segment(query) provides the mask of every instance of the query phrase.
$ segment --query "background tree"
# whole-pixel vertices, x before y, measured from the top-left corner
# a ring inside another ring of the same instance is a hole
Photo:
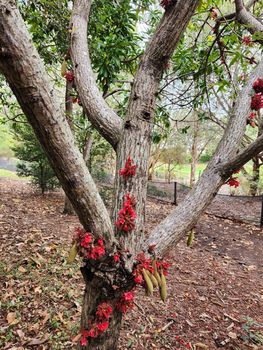
[[[31,126],[24,121],[13,124],[13,129],[15,137],[16,143],[14,147],[13,146],[14,155],[20,160],[17,164],[17,173],[19,176],[30,177],[30,182],[35,186],[41,190],[42,194],[59,186],[58,180],[53,170],[50,165],[49,161],[39,142],[36,138],[33,131]]]

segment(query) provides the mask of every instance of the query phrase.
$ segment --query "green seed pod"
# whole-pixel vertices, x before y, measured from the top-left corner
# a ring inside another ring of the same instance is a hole
[[[64,59],[61,65],[61,76],[64,77],[67,71],[67,63],[65,59]]]
[[[71,248],[69,254],[67,261],[68,263],[72,263],[74,261],[77,254],[77,245],[78,244],[74,243]]]
[[[162,271],[161,273],[161,280],[160,293],[161,299],[165,302],[167,298],[167,286],[166,279]]]
[[[142,271],[144,279],[146,283],[147,289],[147,293],[149,293],[149,295],[153,295],[153,286],[152,282],[145,269],[142,270]]]
[[[187,242],[187,246],[190,247],[192,244],[195,237],[195,235],[194,230],[191,230],[188,236]]]

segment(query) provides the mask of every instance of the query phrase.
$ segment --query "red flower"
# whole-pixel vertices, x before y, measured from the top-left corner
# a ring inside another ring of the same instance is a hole
[[[251,102],[251,109],[254,110],[258,111],[259,110],[262,108],[263,108],[263,97],[261,93],[257,93],[252,97]]]
[[[242,39],[242,43],[247,46],[251,46],[253,42],[251,36],[244,36]]]
[[[142,284],[144,280],[142,276],[142,275],[139,274],[134,277],[134,282],[137,284]]]
[[[82,346],[86,346],[88,342],[87,343],[87,338],[83,336],[82,336],[80,340],[80,345]]]
[[[97,243],[98,245],[103,247],[104,245],[103,239],[98,239]]]
[[[249,119],[254,119],[256,117],[256,113],[252,112],[251,112],[249,116]]]
[[[120,255],[117,253],[115,253],[113,257],[114,262],[118,263],[120,260]]]
[[[98,334],[96,329],[95,328],[91,328],[87,333],[89,337],[94,338],[96,338]]]
[[[133,301],[134,297],[134,293],[132,292],[127,292],[123,293],[122,299],[125,301]]]
[[[84,237],[81,241],[80,245],[85,248],[88,248],[89,247],[91,242],[92,242],[92,237],[90,233],[86,233]]]
[[[253,87],[254,91],[257,93],[263,93],[263,79],[259,78],[254,82]]]
[[[123,207],[118,213],[118,218],[115,224],[119,231],[124,232],[128,232],[132,231],[135,227],[136,212],[135,212],[134,208],[136,203],[135,202],[135,198],[133,197],[128,193],[129,194],[125,195],[125,199],[126,199],[123,205]]]
[[[132,292],[124,292],[116,306],[121,312],[125,313],[130,309],[132,308],[134,304],[133,305],[134,293]]]
[[[97,245],[90,249],[92,250],[87,251],[87,258],[93,259],[96,260],[98,259],[105,254],[105,250],[104,246],[101,246]]]
[[[123,169],[122,168],[119,172],[120,175],[126,178],[131,176],[135,176],[136,174],[136,170],[137,166],[133,164],[133,160],[129,157],[128,158]]]
[[[240,184],[239,180],[235,177],[230,177],[228,181],[227,180],[227,184],[231,187],[233,187],[237,188]]]
[[[99,332],[103,332],[107,330],[109,326],[109,322],[105,321],[107,322],[99,323],[97,324],[97,328]]]
[[[72,82],[74,79],[74,73],[71,71],[67,71],[69,72],[66,72],[64,76],[68,82]]]
[[[96,314],[97,317],[101,320],[105,319],[109,319],[111,315],[113,310],[111,306],[107,303],[105,302],[101,304],[100,304],[97,309]]]

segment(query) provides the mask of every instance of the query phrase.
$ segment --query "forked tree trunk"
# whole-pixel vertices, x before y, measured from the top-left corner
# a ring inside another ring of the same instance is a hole
[[[109,257],[116,246],[122,245],[124,259],[125,271],[133,266],[135,256],[141,250],[144,239],[144,220],[148,163],[156,97],[162,74],[182,33],[195,10],[199,0],[176,0],[166,11],[140,62],[135,78],[123,127],[119,117],[109,108],[101,97],[91,70],[86,47],[87,36],[86,29],[90,0],[74,0],[74,9],[72,39],[72,57],[76,82],[81,100],[92,123],[99,131],[117,150],[117,166],[115,212],[114,221],[123,203],[123,196],[129,192],[135,195],[137,201],[136,210],[138,215],[136,230],[126,236],[122,235],[117,243],[113,233],[113,227],[106,209],[81,155],[74,142],[74,138],[48,79],[43,66],[15,4],[14,0],[0,0],[0,67],[48,156],[85,229],[93,233],[95,238],[103,237]],[[248,115],[251,97],[251,86],[262,70],[262,63],[250,78],[239,99],[236,104],[231,121],[212,161],[204,173],[196,187],[180,206],[155,229],[145,244],[146,251],[150,244],[156,244],[156,253],[162,254],[175,242],[179,240],[197,219],[221,185],[233,171],[231,167],[221,175],[220,166],[236,155],[244,133],[246,116]],[[94,271],[88,270],[83,273],[86,285],[82,318],[82,327],[87,329],[95,314],[98,304],[104,301],[115,303],[119,296],[115,290],[116,283],[109,282],[109,272],[104,273],[95,266]],[[121,314],[114,312],[109,331],[94,340],[88,338],[89,344],[84,350],[115,350],[120,327]],[[117,171],[124,166],[129,155],[137,166],[136,176],[130,179],[123,179]],[[126,291],[130,289],[121,281],[118,285]],[[262,151],[262,145],[256,144],[254,152]],[[120,269],[113,271],[119,273]]]

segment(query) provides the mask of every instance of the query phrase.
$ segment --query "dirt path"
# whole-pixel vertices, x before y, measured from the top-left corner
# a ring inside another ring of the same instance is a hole
[[[196,237],[193,246],[189,249],[183,241],[171,251],[169,259],[173,264],[168,279],[169,299],[165,305],[157,297],[145,298],[143,290],[138,290],[135,308],[125,317],[121,334],[119,349],[159,349],[193,349],[195,344],[212,349],[263,349],[263,330],[258,323],[263,324],[263,232],[253,225],[240,224],[205,215],[200,219],[196,229]],[[69,267],[65,262],[68,247],[74,227],[78,225],[78,218],[62,215],[63,196],[59,193],[52,193],[44,197],[34,194],[28,185],[24,182],[12,180],[0,179],[0,233],[1,257],[0,273],[1,285],[0,348],[13,350],[34,349],[72,349],[72,345],[77,339],[83,284],[78,270],[79,262]],[[151,201],[147,207],[147,227],[148,232],[174,208],[170,205],[166,205]]]

